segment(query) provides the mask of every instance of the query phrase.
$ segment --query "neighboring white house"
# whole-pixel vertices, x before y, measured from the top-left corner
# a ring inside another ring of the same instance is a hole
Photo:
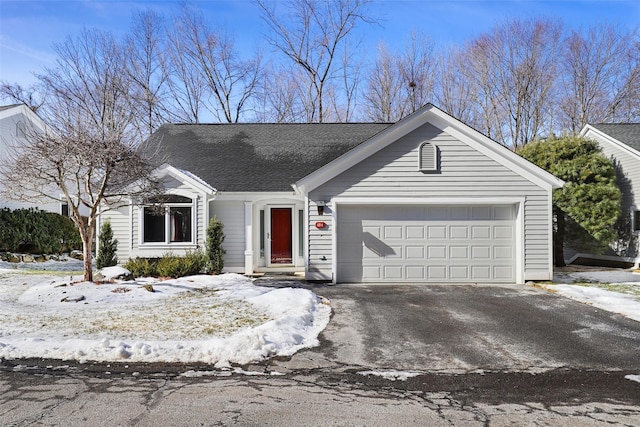
[[[613,159],[617,173],[618,184],[622,192],[622,219],[617,227],[620,240],[613,248],[618,255],[633,262],[637,265],[640,260],[640,245],[639,241],[640,229],[640,123],[627,123],[623,124],[600,124],[588,125],[583,128],[580,135],[597,142],[605,156]]]
[[[15,149],[19,147],[26,142],[26,138],[31,131],[45,132],[46,124],[29,108],[23,104],[15,104],[17,105],[0,106],[0,162],[10,161]],[[3,190],[11,192],[11,189],[4,188],[2,182],[0,182],[0,208],[18,209],[23,208],[35,208],[52,212],[64,214],[66,205],[63,201],[62,194],[59,202],[49,200],[45,201],[36,201],[30,202],[13,200],[7,197],[2,196]],[[52,192],[56,191],[53,187]]]
[[[204,246],[206,225],[214,215],[224,223],[225,271],[245,273],[303,271],[308,279],[347,282],[523,283],[528,280],[548,280],[552,278],[552,189],[562,186],[563,182],[432,105],[428,105],[397,123],[269,124],[191,124],[163,126],[144,148],[166,163],[157,172],[166,178],[167,193],[172,195],[164,215],[153,215],[143,201],[132,200],[129,206],[102,215],[101,222],[109,218],[118,242],[118,259],[158,256],[167,251],[177,253]]]

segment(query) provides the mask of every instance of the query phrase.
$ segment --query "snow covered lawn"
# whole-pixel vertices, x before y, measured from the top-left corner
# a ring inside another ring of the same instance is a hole
[[[621,270],[599,271],[584,271],[555,274],[554,284],[541,285],[547,289],[558,293],[564,296],[586,303],[604,310],[620,314],[640,322],[640,274]]]
[[[51,272],[32,274],[0,268],[0,358],[42,357],[69,360],[176,362],[204,362],[226,367],[231,363],[244,364],[275,356],[288,356],[303,348],[319,345],[317,336],[328,325],[331,309],[326,301],[307,290],[287,288],[278,289],[255,286],[249,278],[234,274],[192,276],[174,280],[160,281],[152,279],[101,284],[74,281],[83,277]],[[152,292],[143,288],[145,284],[152,286]]]

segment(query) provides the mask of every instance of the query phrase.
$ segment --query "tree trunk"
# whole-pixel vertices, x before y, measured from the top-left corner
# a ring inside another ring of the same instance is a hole
[[[564,243],[565,225],[565,221],[564,212],[559,208],[554,206],[554,214],[556,221],[556,229],[553,235],[554,251],[554,265],[557,267],[562,267],[566,265],[564,259]]]
[[[83,263],[84,276],[83,281],[93,281],[92,262],[92,254],[93,232],[94,227],[93,226],[91,218],[87,219],[88,224],[83,224],[81,233],[81,237],[83,244],[83,255],[84,265]]]

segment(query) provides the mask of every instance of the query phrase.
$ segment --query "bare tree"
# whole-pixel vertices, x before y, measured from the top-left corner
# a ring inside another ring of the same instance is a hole
[[[139,113],[139,132],[143,138],[147,138],[163,124],[174,119],[170,104],[168,84],[169,77],[164,55],[166,34],[163,17],[152,10],[134,12],[132,19],[132,27],[125,41],[126,56],[124,54],[125,68],[131,81],[130,96],[131,94],[131,107]]]
[[[400,75],[397,69],[397,61],[395,55],[391,54],[387,45],[382,43],[377,46],[377,54],[374,65],[367,77],[367,89],[364,96],[365,103],[367,111],[367,115],[371,120],[385,122],[393,122],[398,120],[402,117],[401,96],[401,92],[399,89],[402,84]]]
[[[301,69],[305,78],[301,102],[305,107],[308,122],[322,122],[326,120],[331,104],[328,93],[337,90],[335,85],[336,71],[341,65],[338,58],[346,40],[359,21],[371,22],[364,14],[368,0],[338,0],[328,1],[306,0],[291,0],[281,3],[288,9],[288,16],[279,14],[276,8],[276,3],[263,0],[256,0],[262,11],[263,18],[269,27],[268,40],[274,47],[292,61],[295,66]],[[348,83],[345,87],[353,87],[353,83]],[[338,95],[333,93],[334,99]],[[350,75],[348,79],[354,79]]]
[[[50,127],[46,132],[30,132],[24,145],[15,147],[10,159],[5,159],[0,170],[5,186],[12,189],[12,197],[31,201],[49,198],[58,199],[61,192],[69,207],[70,217],[78,228],[83,243],[84,263],[84,280],[92,281],[92,243],[96,229],[96,219],[101,209],[113,207],[136,195],[153,195],[160,187],[151,176],[152,165],[135,150],[139,141],[136,122],[136,112],[131,110],[128,99],[129,82],[121,68],[123,62],[122,51],[109,33],[86,29],[75,39],[70,38],[55,47],[58,57],[56,67],[38,76],[49,96],[49,103],[43,117]],[[57,190],[51,192],[52,184]]]
[[[172,37],[182,37],[181,45],[182,50],[175,53],[186,58],[190,67],[200,73],[200,81],[205,83],[206,90],[204,100],[209,101],[204,104],[216,117],[219,121],[231,122],[238,122],[247,108],[248,102],[255,96],[261,76],[261,54],[256,54],[253,59],[243,60],[235,49],[233,40],[222,30],[213,31],[206,23],[201,12],[188,4],[184,3],[180,14],[177,18],[176,23],[180,30],[173,33]]]
[[[433,100],[435,80],[434,74],[436,62],[434,58],[434,44],[429,38],[422,34],[412,31],[408,41],[398,60],[398,67],[402,80],[402,87],[406,93],[404,110],[402,116],[410,114]]]
[[[277,123],[292,122],[299,122],[304,121],[304,114],[303,109],[299,102],[299,97],[298,92],[300,88],[299,80],[296,75],[297,70],[279,67],[274,64],[269,64],[264,72],[264,81],[256,99],[258,107],[256,113],[256,118],[258,122],[273,122]]]
[[[37,84],[26,87],[22,87],[20,84],[3,81],[0,84],[0,98],[10,100],[10,102],[14,102],[27,105],[35,113],[45,102],[46,98]]]
[[[545,127],[553,110],[553,90],[557,80],[557,63],[561,25],[554,21],[542,19],[534,20],[521,20],[515,19],[495,26],[488,34],[484,34],[472,41],[468,48],[471,61],[468,77],[472,83],[478,86],[482,106],[485,116],[485,131],[503,143],[515,149],[534,139]]]
[[[435,88],[435,71],[437,62],[434,55],[434,45],[428,37],[413,31],[404,46],[403,50],[396,54],[392,54],[387,46],[383,44],[378,45],[378,54],[374,68],[370,71],[367,81],[367,90],[365,98],[369,117],[375,120],[396,121],[412,113],[428,103],[433,101]]]
[[[579,132],[586,124],[591,123],[632,119],[634,115],[631,111],[634,104],[638,109],[638,93],[634,89],[640,82],[640,56],[634,47],[632,34],[621,30],[611,25],[599,25],[588,28],[584,33],[572,31],[565,41],[562,65],[562,99],[560,104],[561,122],[564,127],[575,133]]]
[[[169,75],[168,86],[176,108],[179,120],[189,123],[200,123],[204,100],[206,83],[202,74],[192,63],[188,57],[182,53],[188,49],[188,43],[184,36],[186,30],[178,18],[174,18],[172,27],[168,30],[167,37],[168,42],[166,54],[166,64]]]
[[[465,68],[469,66],[463,50],[452,48],[445,52],[441,53],[437,62],[435,75],[438,77],[434,95],[435,103],[442,109],[465,123],[472,124],[477,122],[478,110],[476,89],[465,76]]]

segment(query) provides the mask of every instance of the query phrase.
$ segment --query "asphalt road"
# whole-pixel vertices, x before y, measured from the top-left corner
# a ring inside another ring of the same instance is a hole
[[[332,301],[333,319],[321,336],[322,346],[302,351],[291,357],[240,367],[244,374],[217,371],[202,365],[69,364],[45,360],[1,361],[0,366],[0,426],[47,425],[281,425],[353,426],[366,425],[581,425],[640,425],[640,384],[624,377],[628,375],[640,375],[640,323],[528,286],[445,286],[315,285],[295,284],[307,287]],[[409,372],[406,381],[388,377]],[[282,286],[282,281],[262,281],[268,286]]]

